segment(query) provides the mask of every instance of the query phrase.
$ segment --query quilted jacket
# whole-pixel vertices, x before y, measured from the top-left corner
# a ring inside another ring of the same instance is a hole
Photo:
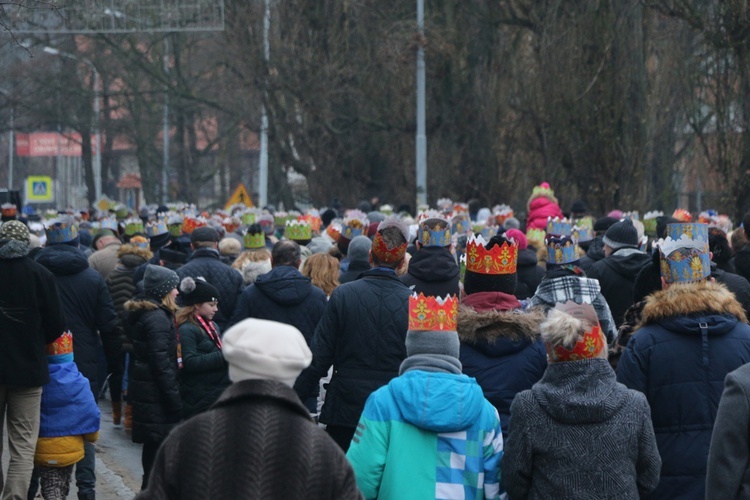
[[[181,280],[186,277],[203,277],[209,283],[216,287],[220,294],[219,307],[214,319],[222,332],[226,330],[233,315],[236,302],[243,289],[243,280],[241,274],[221,261],[218,250],[211,248],[200,248],[193,252],[187,263],[176,270]]]
[[[406,358],[405,340],[408,324],[408,299],[411,292],[398,278],[394,272],[376,268],[362,274],[358,280],[340,286],[333,292],[312,341],[313,362],[297,379],[295,389],[302,400],[313,394],[319,379],[327,374],[329,367],[334,366],[333,374],[319,420],[325,424],[352,427],[356,426],[368,396],[398,375],[401,362]]]

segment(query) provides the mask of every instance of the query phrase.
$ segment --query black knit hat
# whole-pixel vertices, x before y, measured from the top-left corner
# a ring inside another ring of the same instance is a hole
[[[201,277],[197,277],[194,279],[190,277],[186,277],[181,282],[179,286],[180,297],[182,304],[186,306],[208,302],[218,302],[220,298],[219,292],[214,286],[210,284]]]
[[[598,233],[607,231],[611,226],[618,222],[617,218],[606,216],[600,218],[596,220],[593,227],[594,231]]]
[[[630,219],[625,219],[611,226],[606,232],[603,239],[603,243],[611,248],[616,250],[622,248],[637,248],[639,243],[637,230]]]
[[[145,294],[150,297],[157,299],[163,298],[172,290],[178,286],[179,282],[179,276],[173,271],[164,267],[148,264],[144,274],[143,286]]]
[[[571,208],[571,213],[584,213],[588,210],[585,204],[582,200],[576,200],[573,204]]]

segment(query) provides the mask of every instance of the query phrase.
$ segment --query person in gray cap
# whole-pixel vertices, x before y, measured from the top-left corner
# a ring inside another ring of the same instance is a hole
[[[365,235],[354,237],[349,245],[348,254],[350,263],[348,269],[340,274],[339,282],[342,284],[355,280],[364,272],[370,270],[369,254],[372,244],[372,240]]]
[[[618,328],[624,321],[625,312],[634,304],[633,293],[635,279],[641,269],[651,261],[651,257],[639,249],[639,242],[637,229],[630,219],[625,219],[611,226],[606,232],[603,239],[605,258],[593,264],[587,273],[589,278],[598,280],[600,285],[602,294],[609,305],[615,323]]]

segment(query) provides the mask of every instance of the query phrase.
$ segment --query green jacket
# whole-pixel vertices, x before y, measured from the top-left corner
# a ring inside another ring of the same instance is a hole
[[[182,399],[184,420],[208,409],[231,383],[228,374],[228,367],[221,351],[202,328],[188,322],[179,326],[179,333],[182,350],[183,367],[180,371],[180,392]]]

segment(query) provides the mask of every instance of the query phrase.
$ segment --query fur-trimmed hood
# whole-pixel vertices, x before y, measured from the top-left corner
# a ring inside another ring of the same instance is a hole
[[[499,339],[506,339],[512,341],[527,341],[532,342],[538,339],[540,334],[539,326],[545,318],[542,308],[532,309],[527,312],[516,310],[507,311],[491,310],[479,312],[463,304],[459,306],[457,326],[457,330],[461,341],[469,344],[492,343]]]
[[[124,244],[117,250],[117,257],[120,259],[127,255],[134,255],[141,258],[145,261],[149,261],[153,257],[153,253],[148,249],[142,248],[134,245],[128,244]]]
[[[143,312],[159,309],[160,308],[160,304],[154,300],[143,297],[136,297],[132,299],[125,302],[124,307],[125,310],[130,313]]]
[[[698,314],[707,315],[730,315],[735,317],[740,321],[747,323],[747,319],[744,310],[733,294],[723,285],[711,282],[704,282],[695,284],[683,285],[672,285],[668,289],[657,292],[647,298],[643,311],[641,325],[653,324],[671,318]]]

